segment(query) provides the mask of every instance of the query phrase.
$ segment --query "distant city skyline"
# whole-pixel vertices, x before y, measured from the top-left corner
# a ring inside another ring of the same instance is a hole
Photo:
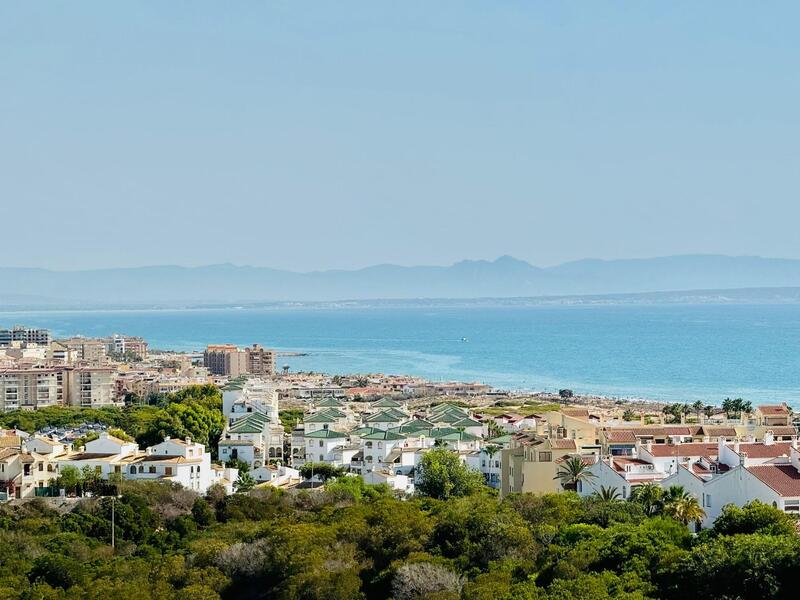
[[[298,271],[359,268],[377,264],[438,265],[510,255],[542,268],[584,258],[619,259],[695,254],[800,258],[800,202],[796,200],[800,46],[795,30],[800,4],[776,1],[768,10],[747,3],[481,4],[410,2],[399,4],[320,2],[310,6],[248,2],[223,7],[216,3],[90,2],[78,4],[3,3],[0,7],[0,206],[3,246],[0,266],[81,269],[232,263]]]

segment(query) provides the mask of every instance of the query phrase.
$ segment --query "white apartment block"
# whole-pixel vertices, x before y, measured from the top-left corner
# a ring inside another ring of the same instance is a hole
[[[23,366],[0,369],[0,411],[5,412],[18,409],[35,409],[50,406],[66,406],[99,407],[117,404],[115,384],[116,375],[114,370],[108,367],[71,367],[59,365],[57,366]]]

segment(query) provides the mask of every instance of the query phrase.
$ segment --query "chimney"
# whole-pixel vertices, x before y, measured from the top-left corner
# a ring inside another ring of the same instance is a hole
[[[171,437],[169,436],[165,436],[164,441],[167,442],[165,441],[170,441]]]
[[[642,426],[646,425],[646,420],[645,415],[643,411],[640,411],[640,421]]]
[[[765,446],[769,446],[774,445],[774,434],[772,430],[767,430],[764,435],[764,439],[763,442]]]
[[[705,423],[706,416],[704,412],[702,410],[698,415],[699,423],[700,425],[704,425]]]
[[[681,413],[680,422],[681,424],[685,424],[686,422],[686,416],[682,411]]]
[[[186,445],[191,445],[192,442],[190,437],[187,436],[184,441]]]

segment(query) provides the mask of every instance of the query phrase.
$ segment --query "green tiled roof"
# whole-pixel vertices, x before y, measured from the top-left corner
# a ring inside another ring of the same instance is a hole
[[[382,423],[393,422],[401,420],[405,415],[399,417],[396,415],[392,415],[389,410],[376,413],[365,418],[365,422],[375,422]]]
[[[430,428],[415,430],[407,432],[407,437],[422,437],[420,436],[436,438],[453,433],[460,433],[457,429],[446,427],[439,428],[435,427],[434,428]]]
[[[442,413],[452,411],[458,411],[465,414],[467,413],[460,407],[448,403],[444,403],[433,407],[428,411],[432,414]]]
[[[376,432],[363,436],[362,439],[367,440],[400,440],[405,439],[405,436],[400,434],[387,431],[376,431]]]
[[[349,435],[362,436],[367,435],[374,432],[379,430],[372,427],[365,426],[367,427],[360,427],[351,431]]]
[[[454,427],[479,427],[483,424],[474,419],[470,418],[465,418],[461,420],[454,423],[453,424]]]
[[[415,419],[402,424],[398,427],[390,428],[391,431],[397,431],[401,433],[411,432],[415,432],[424,429],[429,429],[434,427],[433,423],[423,420],[419,419]]]
[[[372,402],[372,407],[381,408],[400,408],[402,405],[398,402],[390,398],[383,398],[373,403]]]
[[[323,400],[316,404],[319,407],[332,407],[337,408],[343,406],[342,402],[336,398],[330,397]]]
[[[229,427],[229,432],[240,433],[260,433],[264,430],[264,426],[269,420],[266,416],[261,413],[253,413],[237,420]]]
[[[452,424],[457,422],[466,418],[466,416],[447,412],[429,419],[435,423],[442,422]]]
[[[408,415],[404,412],[395,408],[390,408],[385,410],[387,412],[393,416],[395,416],[400,419],[404,419],[408,418]]]
[[[322,412],[316,413],[304,418],[304,423],[333,423],[339,419],[335,416],[330,415],[324,411]]]
[[[488,440],[490,443],[498,445],[511,443],[510,442],[512,438],[510,434],[507,434]]]
[[[479,437],[464,431],[456,431],[456,432],[432,436],[436,439],[450,441],[475,441],[481,439]]]
[[[334,431],[329,429],[322,429],[317,431],[305,434],[305,438],[324,439],[328,439],[347,438],[347,434],[339,432]]]

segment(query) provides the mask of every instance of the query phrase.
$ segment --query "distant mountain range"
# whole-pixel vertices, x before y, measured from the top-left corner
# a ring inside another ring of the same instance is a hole
[[[191,268],[174,266],[68,271],[22,268],[0,268],[0,308],[24,307],[136,307],[222,305],[293,301],[308,302],[379,299],[457,299],[634,294],[691,290],[713,290],[717,296],[725,290],[737,290],[740,298],[744,288],[800,288],[800,260],[710,255],[685,255],[643,259],[613,260],[581,260],[543,269],[506,255],[493,261],[462,261],[450,266],[416,266],[379,265],[357,270],[335,270],[300,273],[273,269],[225,264]],[[785,295],[771,289],[770,295],[797,299],[797,290]]]

